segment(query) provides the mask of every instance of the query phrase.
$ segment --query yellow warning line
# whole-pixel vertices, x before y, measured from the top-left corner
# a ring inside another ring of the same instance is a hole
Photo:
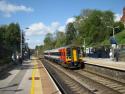
[[[42,88],[41,79],[37,80],[35,80],[35,77],[39,77],[40,79],[40,75],[38,65],[38,61],[37,60],[33,60],[32,63],[33,66],[31,78],[32,79],[31,83],[30,92],[28,93],[33,94],[43,94],[43,90],[42,92],[43,89]]]
[[[32,72],[32,82],[30,92],[30,94],[35,94],[34,92],[34,88],[35,84],[34,86],[35,82],[34,78],[35,74],[35,71],[36,65],[34,65],[34,68]]]

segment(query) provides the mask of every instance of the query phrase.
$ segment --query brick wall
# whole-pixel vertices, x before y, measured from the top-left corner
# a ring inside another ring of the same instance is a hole
[[[123,9],[123,17],[122,15],[121,20],[125,25],[125,6]]]

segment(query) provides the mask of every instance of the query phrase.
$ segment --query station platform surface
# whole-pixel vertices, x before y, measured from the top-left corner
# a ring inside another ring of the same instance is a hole
[[[83,61],[85,61],[85,63],[99,66],[110,68],[120,70],[125,71],[125,62],[121,62],[119,61],[117,62],[112,60],[108,58],[109,59],[97,58],[93,58],[85,57],[84,56]]]
[[[41,62],[41,61],[34,57],[32,57],[31,60],[26,61],[21,65],[17,66],[13,69],[9,70],[2,74],[0,74],[0,94],[56,94],[54,93],[58,94],[62,94],[61,93],[56,85],[53,81],[52,79],[45,68]]]

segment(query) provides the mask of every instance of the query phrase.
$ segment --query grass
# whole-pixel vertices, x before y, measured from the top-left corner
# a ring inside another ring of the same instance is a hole
[[[125,30],[121,32],[117,34],[116,33],[116,37],[118,44],[125,44]]]

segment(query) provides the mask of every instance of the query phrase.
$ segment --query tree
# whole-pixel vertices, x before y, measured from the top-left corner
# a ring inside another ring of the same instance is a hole
[[[7,41],[8,47],[9,47],[14,50],[19,50],[20,48],[20,38],[21,40],[20,35],[21,37],[20,33],[21,35],[20,31],[21,33],[19,25],[17,24],[12,23],[8,26],[5,37],[6,39],[6,43]]]
[[[116,26],[115,30],[115,34],[116,34],[124,30],[124,24],[121,22],[115,22],[114,25],[115,28]]]
[[[12,53],[16,52],[14,51],[19,51],[20,47],[20,28],[19,24],[15,23],[17,24],[14,23],[12,23],[8,25],[4,25],[0,27],[0,42],[1,40],[0,49],[0,56],[2,59],[1,58],[0,62],[10,62]]]
[[[35,49],[38,53],[36,54],[41,55],[42,55],[44,51],[44,45],[39,45],[41,46],[36,46]]]
[[[45,49],[50,49],[54,48],[54,42],[55,42],[53,38],[53,35],[50,33],[48,33],[45,37],[44,41],[44,45]]]
[[[65,33],[63,32],[58,31],[57,33],[56,31],[56,35],[55,39],[56,41],[55,46],[56,48],[60,47],[65,46],[65,39],[66,41]]]
[[[49,49],[53,48],[57,48],[66,45],[74,44],[79,45],[84,45],[86,43],[85,45],[87,46],[96,46],[102,45],[108,43],[109,45],[108,41],[113,31],[110,27],[109,29],[108,26],[112,27],[116,27],[119,26],[119,28],[115,28],[116,33],[114,34],[122,32],[124,29],[124,25],[120,22],[115,22],[114,19],[114,13],[111,11],[104,11],[96,10],[86,9],[81,11],[80,15],[76,16],[75,17],[75,21],[66,25],[66,32],[64,33],[59,32],[58,30],[54,36],[53,34],[47,35],[46,36],[44,40],[44,44],[45,48]],[[120,38],[119,41],[121,40]]]
[[[81,37],[80,41],[84,41],[85,38],[87,45],[94,45],[99,43],[105,40],[105,38],[108,38],[110,33],[110,30],[108,29],[107,28],[108,25],[112,25],[114,22],[114,16],[112,12],[111,11],[107,11],[91,10],[87,10],[87,12],[85,11],[84,10],[81,16],[80,14],[80,19],[77,19],[76,21],[78,20],[79,22],[79,29],[78,27],[79,35],[80,39]],[[84,43],[82,42],[81,42],[82,44]],[[84,14],[85,13],[87,14]]]
[[[76,30],[74,26],[74,23],[69,23],[68,25],[67,23],[66,30],[66,45],[72,44],[76,38],[77,31]]]
[[[0,45],[4,45],[5,41],[5,36],[6,30],[6,26],[1,26],[0,29],[0,41],[1,41]]]

